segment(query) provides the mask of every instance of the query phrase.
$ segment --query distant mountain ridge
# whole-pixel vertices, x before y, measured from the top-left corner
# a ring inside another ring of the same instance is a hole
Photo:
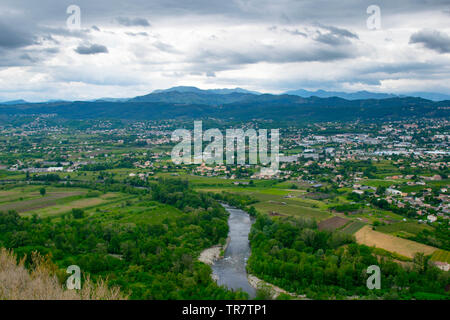
[[[59,101],[39,103],[31,103],[21,100],[0,104],[0,122],[12,116],[16,116],[44,114],[54,114],[65,119],[108,119],[141,120],[190,119],[231,119],[241,121],[265,120],[280,121],[310,122],[337,121],[380,121],[393,120],[446,119],[450,118],[450,100],[440,101],[435,101],[414,97],[399,97],[387,94],[377,94],[365,91],[345,95],[348,99],[336,96],[339,92],[314,91],[298,90],[293,94],[255,94],[242,89],[222,89],[204,90],[193,87],[177,87],[159,91],[129,99],[105,98],[92,101]],[[301,95],[311,95],[309,98]]]
[[[191,86],[179,86],[161,90],[157,90],[145,95],[129,98],[111,98],[107,97],[96,99],[88,100],[88,102],[157,102],[187,104],[221,105],[251,99],[255,96],[268,95],[278,96],[291,95],[306,98],[316,97],[323,98],[327,98],[336,97],[348,100],[385,99],[395,98],[414,97],[421,98],[433,101],[439,101],[450,100],[450,95],[432,92],[413,92],[401,94],[381,93],[365,91],[351,92],[329,91],[322,90],[310,91],[302,89],[295,90],[291,90],[281,94],[263,94],[259,92],[243,89],[238,87],[233,89],[222,88],[220,89],[201,89]],[[17,105],[31,103],[24,100],[12,100],[14,101],[0,102],[3,105]],[[65,100],[49,100],[45,103],[63,102]]]
[[[159,102],[189,104],[198,104],[217,105],[230,103],[252,99],[252,96],[260,96],[264,94],[255,91],[251,91],[240,88],[228,89],[209,89],[205,90],[189,86],[180,86],[162,90],[156,90],[149,94],[126,100],[130,102]],[[323,90],[311,91],[300,89],[286,92],[280,95],[292,95],[307,98],[313,97],[326,98],[336,97],[348,100],[385,99],[395,98],[414,97],[422,98],[434,101],[450,100],[450,95],[428,92],[418,92],[405,95],[400,95],[385,93],[379,93],[366,91],[350,92],[327,91]]]
[[[384,99],[400,97],[398,95],[383,93],[377,93],[366,91],[361,91],[349,93],[345,92],[326,91],[324,90],[310,91],[302,89],[297,90],[287,91],[286,94],[299,96],[307,98],[315,96],[321,98],[339,97],[348,100],[376,99]]]
[[[240,93],[253,94],[259,95],[261,93],[240,88],[239,87],[232,89],[225,88],[221,89],[200,89],[196,87],[190,86],[175,86],[177,87],[173,87],[166,89],[161,89],[155,90],[151,93],[156,93],[171,92],[176,91],[184,93],[189,92],[201,93],[222,94]]]
[[[440,93],[428,92],[412,92],[404,95],[412,97],[418,97],[434,101],[439,101],[450,100],[450,95]]]
[[[377,99],[401,98],[406,97],[416,97],[430,100],[435,101],[439,101],[450,100],[450,95],[440,93],[428,92],[413,92],[401,94],[380,93],[365,91],[349,92],[327,91],[323,90],[311,91],[300,89],[298,90],[293,90],[285,92],[285,94],[295,95],[307,98],[315,96],[322,98],[339,97],[348,100]]]
[[[156,90],[149,94],[143,96],[139,96],[128,100],[130,102],[159,102],[185,104],[195,104],[218,105],[236,102],[244,100],[259,93],[251,93],[251,92],[240,88],[232,89],[214,89],[204,90],[193,87],[175,87],[164,90]]]
[[[0,104],[7,105],[12,105],[23,104],[30,103],[22,99],[18,99],[20,100],[14,100],[2,102],[0,102]]]
[[[125,102],[131,99],[129,98],[110,98],[107,97],[103,98],[91,100],[89,101],[96,102],[104,101],[109,102]]]
[[[426,118],[439,119],[450,119],[450,100],[437,102],[413,97],[380,99],[348,100],[336,97],[326,98],[312,97],[308,98],[292,95],[279,95],[263,94],[259,95],[236,93],[221,95],[215,94],[183,93],[175,92],[149,94],[150,98],[161,99],[158,95],[162,94],[165,99],[181,96],[184,100],[188,99],[205,99],[205,103],[190,103],[151,101],[133,101],[119,102],[97,101],[93,102],[85,101],[7,105],[0,105],[0,119],[18,115],[54,114],[65,119],[103,119],[146,120],[185,119],[232,119],[242,121],[251,121],[258,119],[277,121],[313,122],[332,121],[370,121],[417,120]],[[218,104],[212,99],[219,99],[220,95],[225,97],[231,102]]]

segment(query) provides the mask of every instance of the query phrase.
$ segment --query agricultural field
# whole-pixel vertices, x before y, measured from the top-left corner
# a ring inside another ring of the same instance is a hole
[[[284,205],[280,203],[276,202],[264,201],[266,202],[258,202],[253,205],[256,209],[262,213],[273,215],[281,215],[301,217],[309,218],[318,221],[328,218],[330,215],[329,213],[316,209],[311,208],[300,205],[292,204],[292,203]]]
[[[95,208],[88,209],[86,213],[92,215],[92,219],[101,221],[106,225],[113,221],[122,224],[131,225],[154,224],[161,223],[166,219],[179,217],[184,214],[179,210],[172,206],[166,205],[152,201],[139,201],[134,197],[123,202],[121,201],[108,204],[94,209]]]
[[[433,230],[433,228],[425,224],[416,222],[399,222],[395,223],[378,226],[376,230],[385,233],[400,237],[406,238],[413,237],[419,233],[424,230]]]
[[[374,246],[392,252],[394,252],[409,258],[413,258],[415,253],[421,252],[427,255],[432,254],[439,249],[433,247],[397,237],[373,230],[370,226],[365,226],[354,234],[358,243],[364,244],[368,246]]]
[[[353,222],[347,225],[340,230],[342,232],[348,234],[354,234],[367,224],[360,221],[353,221]]]
[[[28,215],[37,214],[42,217],[53,216],[69,212],[73,209],[82,209],[84,210],[95,207],[95,208],[100,207],[105,204],[114,203],[121,200],[125,200],[128,197],[119,193],[108,193],[106,194],[101,194],[97,196],[93,197],[89,197],[79,198],[73,201],[66,199],[64,199],[68,201],[61,201],[57,202],[53,205],[41,209],[28,211],[23,215]]]
[[[438,250],[434,252],[431,258],[431,261],[437,261],[450,263],[450,252],[445,250]]]
[[[19,201],[34,199],[41,197],[40,193],[39,192],[40,187],[32,187],[26,186],[28,187],[17,187],[10,189],[8,189],[0,190],[0,206],[4,205],[5,204],[14,202]],[[57,192],[57,189],[56,191],[52,190],[48,192]]]
[[[52,187],[46,188],[45,195],[41,195],[39,191],[42,187],[40,186],[25,186],[7,190],[0,191],[0,210],[5,212],[13,210],[24,216],[29,216],[36,214],[42,217],[54,216],[70,212],[73,208],[84,209],[88,209],[123,200],[131,196],[112,192],[104,194],[96,191],[89,191],[85,189],[77,188],[58,188]]]
[[[289,216],[304,217],[314,219],[320,221],[331,216],[329,212],[326,211],[326,206],[320,201],[304,198],[305,191],[294,189],[285,189],[269,187],[268,188],[254,187],[245,187],[233,186],[229,188],[197,188],[197,190],[205,192],[220,192],[225,191],[231,193],[243,194],[251,196],[254,199],[258,201],[252,205],[260,212],[268,215],[279,216]]]
[[[333,231],[337,229],[341,228],[346,225],[350,222],[350,220],[336,216],[333,217],[322,221],[318,224],[319,231],[320,230],[322,230]]]
[[[68,189],[50,188],[43,197],[38,190],[42,188],[40,187],[32,186],[34,187],[20,187],[4,191],[0,191],[0,211],[5,211],[14,210],[21,213],[37,210],[52,206],[62,202],[68,202],[77,200],[83,197],[83,195],[87,193],[87,190],[79,189]]]

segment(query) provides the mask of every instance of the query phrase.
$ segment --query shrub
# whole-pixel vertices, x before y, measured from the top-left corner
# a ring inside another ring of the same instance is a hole
[[[84,211],[81,209],[77,208],[73,208],[72,211],[72,216],[76,219],[80,219],[84,217]]]

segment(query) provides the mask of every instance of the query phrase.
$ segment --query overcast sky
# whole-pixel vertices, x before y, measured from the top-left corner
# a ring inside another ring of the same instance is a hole
[[[313,0],[190,0],[76,0],[0,0],[0,100],[25,99],[29,101],[40,101],[52,99],[90,99],[104,97],[130,97],[173,86],[186,85],[204,88],[232,88],[237,87],[264,92],[279,93],[294,89],[355,91],[360,90],[399,93],[418,91],[440,92],[450,94],[450,0],[329,1]],[[80,29],[68,27],[66,22],[70,15],[66,10],[72,3],[81,9]],[[380,28],[373,29],[377,20],[370,20],[368,29],[367,21],[374,13],[366,13],[369,5],[378,5],[380,9]]]

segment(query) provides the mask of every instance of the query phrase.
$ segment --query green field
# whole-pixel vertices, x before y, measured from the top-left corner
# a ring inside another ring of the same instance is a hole
[[[106,224],[110,223],[112,221],[122,224],[131,225],[152,224],[161,223],[166,219],[180,217],[183,213],[179,210],[171,206],[152,201],[142,201],[140,202],[136,199],[125,202],[113,203],[86,211],[91,214],[93,219],[97,219]]]
[[[424,230],[433,230],[433,228],[425,224],[421,224],[417,222],[399,222],[376,227],[378,231],[402,237],[413,237],[419,233]]]
[[[431,261],[437,261],[450,263],[450,251],[442,250],[436,250],[438,251],[434,252],[431,258]]]
[[[260,202],[253,205],[259,211],[263,213],[269,214],[273,212],[277,214],[293,216],[310,218],[319,221],[330,217],[330,214],[319,210],[306,207],[299,205],[287,204],[289,205],[281,205],[277,203],[264,202]]]
[[[247,195],[258,201],[253,206],[261,213],[269,214],[293,216],[310,218],[319,221],[327,218],[332,215],[326,211],[326,206],[323,202],[311,199],[304,198],[305,191],[296,189],[283,189],[279,187],[270,187],[264,188],[260,186],[256,187],[245,187],[232,185],[232,186],[226,188],[222,187],[218,188],[214,188],[211,186],[205,188],[197,186],[196,190],[208,192],[227,192]]]
[[[366,224],[360,221],[355,221],[351,223],[346,225],[345,227],[340,230],[342,232],[348,234],[353,234],[360,230],[360,229]]]
[[[58,202],[53,205],[40,209],[29,211],[23,215],[28,215],[37,214],[42,217],[51,216],[57,215],[69,212],[75,208],[85,209],[101,207],[103,205],[111,203],[115,203],[119,201],[123,201],[130,198],[130,196],[117,193],[108,193],[93,197],[88,197],[78,198],[73,200],[65,198]]]
[[[29,216],[36,214],[42,217],[54,216],[70,212],[74,208],[79,208],[85,210],[123,201],[135,197],[133,196],[111,192],[106,194],[99,192],[88,192],[88,190],[79,188],[68,188],[46,187],[46,193],[43,197],[39,192],[42,186],[25,186],[6,190],[0,190],[0,211],[8,211],[13,210],[24,216]]]
[[[70,189],[66,188],[46,188],[46,192],[45,196],[40,195],[39,190],[43,187],[35,186],[27,186],[25,187],[21,187],[8,190],[4,190],[0,191],[0,211],[5,211],[14,210],[20,213],[37,210],[58,204],[77,200],[84,197],[88,190],[75,188]]]

